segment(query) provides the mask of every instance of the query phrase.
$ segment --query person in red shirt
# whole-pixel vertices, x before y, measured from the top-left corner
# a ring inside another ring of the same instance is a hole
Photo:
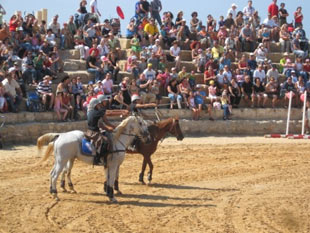
[[[10,20],[9,23],[9,29],[11,33],[15,33],[17,28],[18,28],[21,22],[22,22],[21,19],[20,15],[13,15]]]
[[[92,45],[92,47],[89,51],[89,55],[90,53],[91,55],[94,50],[95,52],[94,56],[97,58],[99,57],[100,52],[98,48],[97,49],[97,44],[95,41]]]
[[[271,19],[273,16],[277,16],[278,18],[279,10],[279,9],[277,5],[277,0],[273,0],[273,2],[269,5],[268,10],[268,14],[272,15],[271,16]]]
[[[216,76],[214,70],[213,70],[211,65],[207,68],[209,69],[205,71],[204,74],[204,84],[209,85],[209,83],[211,80],[215,80]]]
[[[297,9],[294,13],[295,24],[295,28],[300,27],[298,26],[302,26],[303,16],[302,11],[301,13],[302,7],[297,7]]]

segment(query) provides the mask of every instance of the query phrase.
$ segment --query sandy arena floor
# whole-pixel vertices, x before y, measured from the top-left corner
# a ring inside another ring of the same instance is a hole
[[[120,188],[124,194],[118,197],[119,204],[111,204],[103,193],[103,168],[88,166],[79,162],[75,163],[72,178],[78,194],[58,193],[61,201],[57,202],[49,196],[49,173],[53,163],[53,157],[37,168],[32,165],[39,160],[35,146],[20,146],[0,151],[0,232],[140,232],[206,232],[249,233],[310,232],[310,141],[281,139],[208,137],[210,138],[187,138],[182,142],[177,142],[175,138],[166,139],[153,156],[154,170],[153,182],[150,186],[138,184],[138,180],[142,159],[141,155],[128,155],[121,169]]]

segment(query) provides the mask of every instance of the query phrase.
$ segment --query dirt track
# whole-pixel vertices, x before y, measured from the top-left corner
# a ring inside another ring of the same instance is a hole
[[[310,154],[308,141],[267,139],[259,138],[188,138],[181,143],[172,138],[165,140],[153,157],[155,167],[152,186],[141,185],[137,182],[142,160],[141,155],[128,155],[121,169],[120,187],[124,195],[118,197],[119,204],[110,204],[102,193],[103,183],[103,168],[88,166],[76,161],[72,177],[78,194],[59,193],[60,202],[53,201],[49,195],[49,172],[53,163],[52,157],[46,164],[36,167],[31,166],[39,160],[35,146],[20,146],[0,152],[0,232],[197,232],[243,232],[247,233],[260,232],[310,232]]]

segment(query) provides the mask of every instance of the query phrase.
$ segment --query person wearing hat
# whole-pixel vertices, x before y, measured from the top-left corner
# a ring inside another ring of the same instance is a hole
[[[44,80],[40,82],[37,87],[37,92],[40,96],[42,100],[42,104],[44,105],[46,110],[52,110],[55,96],[54,95],[52,91],[51,81],[51,77],[50,76],[46,76],[42,79]]]
[[[4,89],[5,94],[4,95],[8,104],[9,110],[12,112],[16,113],[18,112],[18,108],[22,99],[21,95],[22,93],[20,86],[16,80],[16,69],[15,67],[11,67],[8,71],[8,75],[6,77],[2,82]]]
[[[140,113],[143,117],[147,117],[148,116],[142,113],[141,109],[146,108],[155,108],[157,105],[154,103],[144,103],[144,105],[141,101],[141,97],[137,94],[133,94],[131,97],[131,103],[128,108],[129,112],[134,113]]]
[[[148,80],[152,80],[151,81],[155,79],[156,77],[156,73],[153,69],[153,67],[152,63],[148,63],[147,68],[147,69],[143,71],[143,75],[144,74],[146,79]]]
[[[231,14],[233,19],[235,19],[237,15],[237,10],[236,10],[238,6],[234,3],[230,6],[232,7],[228,10],[227,15],[227,19],[229,16],[229,14]]]

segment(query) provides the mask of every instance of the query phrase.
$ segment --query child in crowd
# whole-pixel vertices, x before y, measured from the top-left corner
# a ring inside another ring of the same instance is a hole
[[[228,120],[230,119],[231,111],[232,113],[232,108],[230,104],[230,100],[229,99],[227,90],[224,90],[222,94],[221,101],[222,107],[224,111],[223,118],[224,120]]]
[[[210,83],[210,85],[208,89],[209,93],[209,97],[212,105],[217,99],[216,93],[217,91],[217,86],[216,88],[214,80],[211,80]]]
[[[62,96],[63,98],[63,92],[58,92],[57,91],[54,105],[54,109],[57,115],[58,121],[65,121],[68,114],[68,110],[65,108],[64,107],[63,101]]]
[[[244,81],[244,73],[241,73],[240,69],[236,69],[235,73],[236,71],[236,80],[237,82],[239,87],[242,87],[242,85]]]
[[[193,91],[191,91],[189,92],[188,103],[190,110],[191,108],[192,114],[192,119],[195,120],[199,120],[200,118],[200,111],[195,102],[195,97]]]

